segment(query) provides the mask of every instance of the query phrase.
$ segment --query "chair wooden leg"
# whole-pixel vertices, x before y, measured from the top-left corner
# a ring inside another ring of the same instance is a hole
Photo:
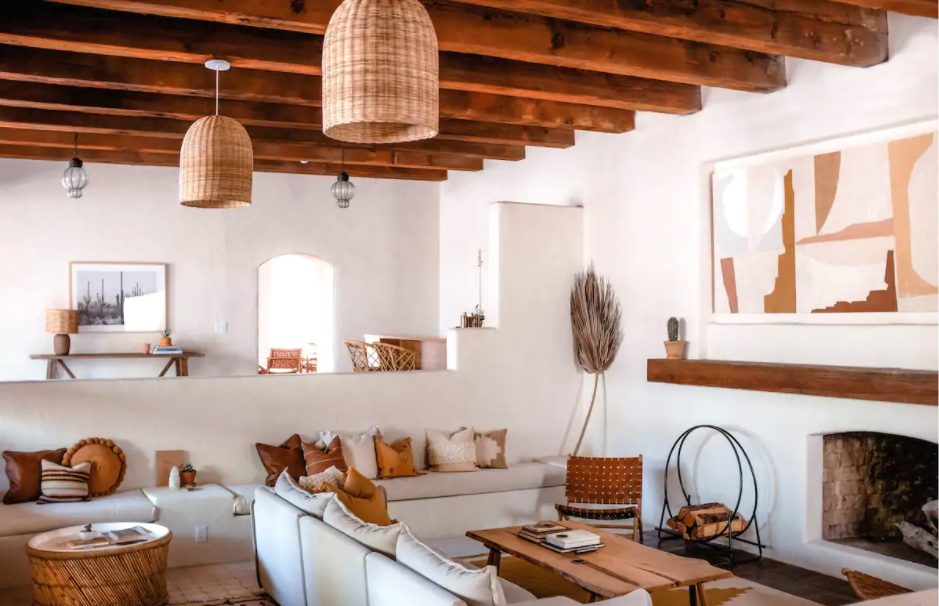
[[[707,596],[702,584],[696,584],[695,589],[697,594],[699,606],[709,606]]]

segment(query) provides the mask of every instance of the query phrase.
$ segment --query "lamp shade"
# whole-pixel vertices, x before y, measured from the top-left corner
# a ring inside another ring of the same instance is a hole
[[[57,334],[75,334],[79,332],[79,311],[66,309],[47,309],[45,318],[46,332]]]
[[[357,143],[389,143],[413,141],[434,137],[439,131],[439,85],[438,46],[435,30],[426,10],[418,0],[345,0],[333,14],[326,30],[322,60],[323,130],[327,136],[341,141]]]
[[[180,203],[185,206],[204,208],[236,208],[250,205],[252,197],[253,152],[250,137],[242,125],[235,120],[225,116],[213,115],[199,119],[191,125],[184,138],[180,152]]]

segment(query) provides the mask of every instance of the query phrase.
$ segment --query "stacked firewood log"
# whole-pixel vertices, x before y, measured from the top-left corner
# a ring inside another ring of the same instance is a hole
[[[691,505],[682,507],[674,518],[667,520],[667,525],[680,534],[686,540],[696,541],[710,539],[721,534],[725,536],[730,532],[736,533],[742,531],[747,525],[746,519],[738,514],[734,516],[733,521],[727,526],[733,512],[724,505],[716,502],[697,505]]]

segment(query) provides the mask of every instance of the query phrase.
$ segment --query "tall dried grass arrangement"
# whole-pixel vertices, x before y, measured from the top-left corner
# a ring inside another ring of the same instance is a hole
[[[590,403],[582,430],[573,453],[577,454],[582,444],[596,400],[597,390],[601,377],[614,361],[622,341],[621,323],[621,306],[613,288],[605,279],[597,275],[592,264],[587,270],[576,275],[570,298],[571,316],[575,358],[578,365],[586,372],[594,375],[594,384]]]

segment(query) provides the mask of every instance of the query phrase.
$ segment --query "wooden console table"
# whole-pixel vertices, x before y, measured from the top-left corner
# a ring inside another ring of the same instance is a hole
[[[58,369],[60,366],[71,379],[77,378],[66,363],[67,360],[127,359],[164,359],[168,361],[158,376],[163,378],[172,366],[174,367],[176,376],[188,376],[188,359],[196,357],[204,357],[203,353],[188,351],[177,354],[113,353],[75,353],[63,355],[49,354],[31,354],[29,359],[40,360],[46,360],[47,364],[46,379],[56,379],[58,375]]]

